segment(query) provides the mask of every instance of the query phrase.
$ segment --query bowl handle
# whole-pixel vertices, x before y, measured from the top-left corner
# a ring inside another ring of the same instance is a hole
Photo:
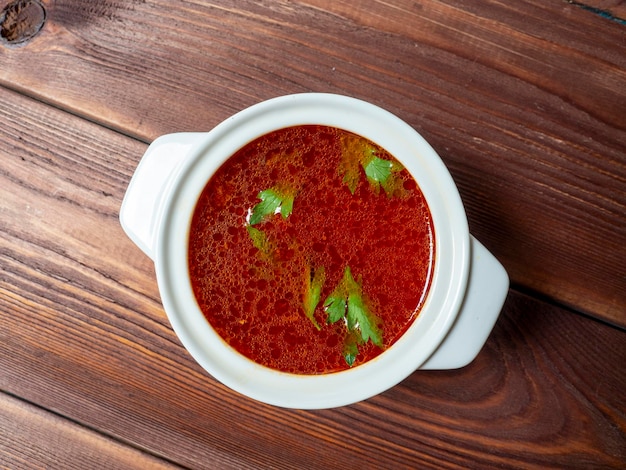
[[[481,350],[493,328],[499,315],[507,295],[509,286],[509,278],[504,268],[492,254],[476,239],[470,235],[471,263],[469,279],[465,297],[458,315],[452,327],[443,341],[433,354],[419,369],[424,370],[434,370],[455,369],[463,367],[471,363]]]
[[[189,154],[191,149],[205,134],[201,133],[175,133],[162,136],[153,141],[146,151],[138,165],[128,187],[121,206],[119,215],[121,226],[129,238],[149,257],[154,261],[154,250],[161,205],[167,193],[167,186],[176,174],[182,163]]]

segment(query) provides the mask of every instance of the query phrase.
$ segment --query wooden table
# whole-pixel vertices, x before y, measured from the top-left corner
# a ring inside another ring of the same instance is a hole
[[[98,2],[83,0],[0,1],[4,9],[0,60],[0,468],[190,468],[626,468],[626,39],[626,2],[542,0],[497,1],[418,0],[364,1],[135,0]],[[418,371],[389,391],[353,406],[321,411],[284,410],[251,401],[220,385],[194,362],[174,334],[160,303],[152,262],[123,234],[118,221],[119,207],[132,173],[148,144],[159,135],[179,131],[205,131],[245,107],[274,96],[307,91],[340,93],[364,99],[396,113],[422,134],[441,155],[460,188],[473,234],[503,262],[513,282],[501,316],[483,351],[471,365],[455,371]]]

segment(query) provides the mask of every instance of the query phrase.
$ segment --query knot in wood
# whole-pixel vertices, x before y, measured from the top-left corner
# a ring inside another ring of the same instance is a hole
[[[43,5],[37,0],[17,0],[6,5],[0,14],[0,42],[7,44],[20,44],[26,42],[38,33],[44,25],[46,17],[46,11]]]

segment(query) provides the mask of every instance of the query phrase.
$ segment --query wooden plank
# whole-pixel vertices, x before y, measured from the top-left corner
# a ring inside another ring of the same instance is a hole
[[[321,0],[308,0],[301,2],[341,16],[364,28],[383,28],[391,34],[412,39],[420,49],[435,49],[417,62],[437,78],[423,78],[419,85],[451,98],[417,111],[418,118],[407,120],[424,133],[442,155],[459,186],[469,213],[471,230],[502,259],[513,281],[577,308],[625,327],[626,323],[626,283],[618,265],[626,261],[626,227],[623,221],[626,214],[626,120],[622,111],[626,106],[626,53],[615,45],[625,41],[626,30],[562,5],[558,10],[545,2],[495,2],[487,7],[484,2],[461,6],[447,2],[426,2],[422,8],[413,1],[375,2],[366,9],[354,4]],[[404,69],[397,91],[402,94],[416,74]],[[415,90],[413,105],[422,106],[431,100],[423,90]],[[606,26],[616,33],[600,40],[590,31]],[[431,128],[428,115],[437,123]],[[585,76],[598,71],[598,77]]]
[[[77,424],[0,392],[0,469],[15,469],[24,468],[35,469],[53,468],[74,469],[99,468],[127,470],[134,469],[146,470],[151,469],[175,469],[179,467],[84,428]]]
[[[626,2],[622,0],[583,0],[579,2],[573,1],[570,0],[570,3],[580,4],[580,5],[594,9],[597,9],[596,13],[603,14],[613,20],[621,20],[622,22],[626,22]]]
[[[49,16],[41,33],[21,47],[0,47],[0,83],[146,141],[165,133],[183,130],[207,130],[234,112],[263,99],[294,92],[329,91],[361,97],[391,110],[421,132],[441,154],[460,187],[474,234],[503,261],[515,284],[610,322],[626,326],[626,283],[622,274],[625,262],[626,166],[626,55],[622,46],[626,33],[623,27],[565,2],[523,1],[455,2],[451,1],[339,2],[324,0],[260,3],[248,1],[150,2],[44,2]]]
[[[626,371],[626,335],[622,331],[512,292],[496,329],[476,361],[459,371],[416,372],[394,389],[365,402],[340,409],[317,411],[283,410],[247,400],[214,381],[197,366],[176,339],[159,304],[151,264],[121,232],[115,213],[133,166],[145,145],[80,119],[0,89],[0,116],[5,124],[0,130],[0,381],[0,388],[99,432],[188,468],[339,468],[357,465],[367,468],[455,468],[508,466],[530,468],[619,468],[626,460]]]

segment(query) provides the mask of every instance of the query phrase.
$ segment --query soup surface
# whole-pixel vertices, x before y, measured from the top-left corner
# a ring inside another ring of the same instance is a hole
[[[299,374],[329,373],[357,366],[376,357],[397,340],[418,315],[429,287],[434,261],[434,230],[428,206],[414,179],[388,152],[364,138],[336,128],[321,126],[296,126],[269,133],[248,144],[226,161],[209,181],[198,200],[190,228],[188,261],[194,295],[208,322],[230,346],[257,363],[282,371]]]

